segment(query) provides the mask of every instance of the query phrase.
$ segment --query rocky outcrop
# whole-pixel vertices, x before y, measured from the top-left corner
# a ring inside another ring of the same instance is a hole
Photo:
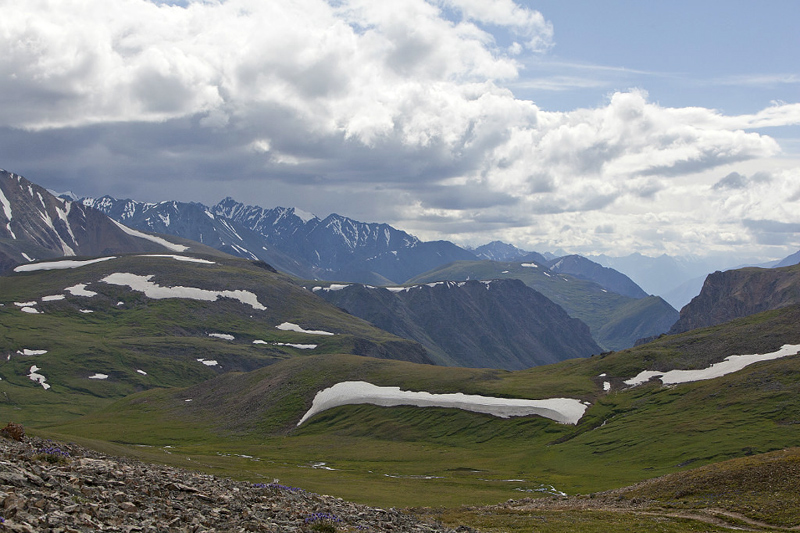
[[[331,496],[319,495],[274,483],[245,483],[165,466],[151,465],[124,458],[114,458],[71,444],[56,443],[36,438],[20,442],[0,438],[0,530],[15,532],[78,532],[101,531],[128,532],[206,532],[215,531],[248,532],[369,531],[422,532],[452,532],[448,528],[423,522],[394,509],[384,510],[347,502]]]
[[[115,223],[101,212],[73,201],[55,197],[45,189],[20,176],[0,170],[0,272],[10,270],[16,265],[38,260],[70,256],[88,256],[143,252],[157,252],[185,250],[186,246],[172,244],[162,239],[157,242],[144,235],[137,236]]]
[[[681,333],[692,329],[716,325],[735,319],[766,311],[800,303],[800,265],[772,269],[754,268],[747,268],[722,272],[718,271],[711,274],[706,278],[701,293],[681,310],[679,320],[670,328],[669,334]]]

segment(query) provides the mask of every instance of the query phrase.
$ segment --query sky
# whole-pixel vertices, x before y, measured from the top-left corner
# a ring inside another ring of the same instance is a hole
[[[800,2],[719,0],[656,2],[625,0],[398,0],[392,3],[369,0],[0,0],[0,167],[56,191],[150,201],[197,201],[211,206],[228,195],[248,205],[296,207],[323,217],[333,212],[366,222],[386,222],[426,240],[446,239],[469,247],[500,239],[527,250],[684,256],[727,255],[780,259],[800,249]]]

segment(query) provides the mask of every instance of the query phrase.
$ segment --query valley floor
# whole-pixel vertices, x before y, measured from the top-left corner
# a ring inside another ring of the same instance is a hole
[[[113,457],[73,444],[29,437],[22,443],[0,437],[0,489],[1,529],[9,531],[29,532],[38,531],[257,531],[488,532],[618,532],[655,531],[667,533],[741,531],[798,531],[795,501],[780,501],[785,492],[793,493],[793,471],[800,456],[800,450],[790,449],[654,479],[630,487],[582,496],[550,496],[512,500],[496,505],[441,508],[420,507],[402,511],[365,506],[271,482],[256,483],[237,481],[174,467],[150,464],[128,458]],[[709,482],[717,477],[740,478],[744,474],[750,481],[769,476],[774,492],[733,491],[742,495],[734,502],[724,486],[710,487],[717,492],[715,501],[709,501]],[[775,468],[789,473],[783,480],[773,477]],[[770,504],[784,510],[770,516]]]

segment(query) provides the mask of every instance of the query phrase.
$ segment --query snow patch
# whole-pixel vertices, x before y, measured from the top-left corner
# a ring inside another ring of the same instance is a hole
[[[46,270],[50,270],[71,269],[76,268],[117,258],[114,256],[104,257],[88,260],[66,260],[22,265],[15,267],[14,272],[28,272]]]
[[[21,252],[21,254],[27,261],[32,262],[36,260],[32,258],[25,253],[23,252]]]
[[[339,383],[316,394],[311,407],[299,421],[298,426],[314,415],[328,409],[344,405],[369,404],[387,407],[410,405],[421,407],[436,407],[455,408],[473,412],[484,413],[503,418],[518,416],[538,415],[565,424],[577,424],[587,408],[580,400],[568,398],[556,398],[537,400],[498,398],[476,395],[466,395],[462,393],[434,394],[423,392],[402,391],[399,387],[380,387],[364,381],[350,381]]]
[[[189,262],[203,264],[216,264],[215,262],[197,258],[186,256],[175,255],[165,254],[150,254],[139,256],[142,257],[168,258],[170,258],[179,261]]]
[[[137,369],[136,372],[144,376],[148,375],[147,374],[147,372],[140,369]]]
[[[539,266],[534,263],[523,263],[522,262],[521,267],[530,268],[539,268],[537,267]]]
[[[86,290],[87,284],[80,283],[82,284],[77,284],[73,286],[65,288],[65,290],[74,296],[92,297],[97,295],[97,293],[93,291]]]
[[[100,373],[96,373],[88,377],[88,379],[102,380],[106,380],[109,376],[105,374]]]
[[[37,301],[32,301],[28,302],[14,302],[14,306],[15,305],[19,307],[28,307],[37,305]]]
[[[313,349],[317,348],[318,344],[296,344],[292,343],[270,342],[258,339],[253,341],[253,344],[264,345],[285,346],[300,349]]]
[[[351,284],[332,284],[327,287],[322,287],[320,286],[312,288],[312,292],[323,291],[323,292],[338,291],[342,290]]]
[[[80,313],[86,314],[90,314],[94,312],[93,310],[83,309],[79,309]]]
[[[22,349],[24,350],[19,350],[16,352],[18,355],[29,356],[43,355],[49,352],[46,350],[42,350]]]
[[[606,380],[603,384],[603,389],[604,391],[608,391],[611,390],[611,383],[607,381]]]
[[[2,205],[7,222],[8,220],[6,227],[8,231],[12,238],[16,240],[17,238],[12,230],[11,231],[10,225],[12,218],[12,213],[11,204],[4,194],[2,190],[0,190],[0,202]]]
[[[297,208],[293,208],[293,212],[295,216],[296,216],[306,224],[312,220],[319,218],[317,216],[311,213],[302,210]]]
[[[233,341],[235,338],[234,336],[229,334],[215,333],[209,333],[208,336],[211,337],[219,338],[225,340]]]
[[[285,322],[275,327],[278,329],[284,331],[291,331],[308,334],[317,335],[327,335],[331,336],[336,334],[328,332],[317,330],[306,330],[299,326],[299,325],[288,322]]]
[[[235,299],[258,310],[265,310],[266,308],[258,302],[257,296],[252,292],[241,290],[230,290],[216,291],[190,287],[177,286],[173,287],[163,287],[149,280],[155,275],[144,276],[128,273],[113,273],[100,280],[106,283],[114,285],[127,286],[132,290],[144,293],[148,297],[154,299],[163,299],[176,298],[191,299],[203,301],[215,301],[222,297]]]
[[[144,233],[130,228],[112,219],[110,220],[119,227],[123,231],[129,235],[151,241],[167,248],[175,252],[183,252],[189,249],[189,247],[169,242],[165,239]]]
[[[218,366],[218,362],[215,360],[207,360],[202,358],[198,358],[197,361],[207,366]]]
[[[28,378],[38,383],[46,390],[50,388],[50,385],[46,383],[46,377],[38,373],[39,369],[36,365],[32,365],[29,370]]]
[[[63,300],[67,297],[66,296],[62,294],[58,294],[60,295],[52,295],[44,296],[40,299],[44,302],[56,301]]]
[[[383,287],[387,290],[394,293],[404,292],[409,290],[413,287]]]
[[[280,346],[285,346],[294,348],[298,349],[302,349],[306,350],[310,349],[314,349],[319,345],[315,344],[304,344],[282,343],[272,343],[273,345]]]
[[[41,314],[41,312],[35,308],[31,307],[22,307],[19,311],[24,312],[30,314]]]
[[[624,382],[627,386],[635,386],[645,383],[654,377],[659,377],[663,384],[668,385],[692,382],[717,378],[741,370],[750,365],[759,362],[773,360],[798,354],[800,350],[800,345],[787,345],[782,346],[778,351],[765,354],[731,355],[720,362],[715,363],[704,369],[696,370],[672,370],[667,372],[651,371],[642,371],[636,376]]]

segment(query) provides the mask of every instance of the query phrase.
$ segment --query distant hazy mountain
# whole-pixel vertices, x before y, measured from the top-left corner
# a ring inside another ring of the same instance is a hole
[[[770,269],[753,267],[712,273],[706,279],[700,294],[681,310],[679,319],[670,330],[670,333],[680,333],[701,327],[713,326],[735,319],[766,311],[793,305],[800,304],[800,265]]]
[[[739,258],[721,257],[672,257],[665,254],[657,257],[650,257],[636,253],[621,257],[610,257],[605,255],[589,256],[589,258],[605,266],[613,268],[627,275],[648,293],[661,296],[677,309],[681,308],[697,295],[704,279],[711,272],[747,266],[773,266],[761,264],[757,259],[743,257]]]
[[[774,266],[775,268],[795,265],[796,264],[800,264],[800,251],[799,251],[791,255],[778,262]]]
[[[599,353],[603,350],[594,341],[587,325],[569,315],[558,305],[517,279],[486,281],[445,282],[403,287],[378,288],[361,285],[313,287],[314,292],[335,305],[393,334],[421,343],[437,363],[452,366],[516,370]]]
[[[0,273],[16,265],[37,260],[69,256],[104,255],[131,252],[157,252],[187,250],[188,246],[169,242],[161,238],[133,231],[116,223],[100,212],[75,202],[53,196],[50,192],[20,176],[0,170]]]
[[[487,244],[477,247],[473,251],[477,258],[495,261],[514,261],[526,256],[529,252],[525,251],[510,244],[499,241],[494,241]]]

